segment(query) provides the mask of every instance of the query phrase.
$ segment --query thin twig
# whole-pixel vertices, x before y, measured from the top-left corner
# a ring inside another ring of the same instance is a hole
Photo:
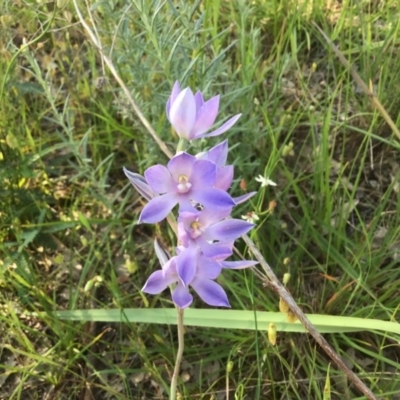
[[[350,370],[340,357],[308,319],[290,294],[278,279],[273,271],[251,239],[245,234],[243,238],[245,242],[263,269],[269,281],[267,282],[268,286],[276,292],[282,300],[284,300],[294,314],[300,321],[306,329],[327,354],[355,385],[369,400],[378,400],[372,392],[360,379],[354,372]]]
[[[95,36],[91,29],[85,20],[77,4],[77,0],[73,0],[74,6],[77,14],[82,25],[97,49],[102,59],[108,67],[111,73],[123,91],[131,105],[136,114],[144,126],[150,134],[167,157],[172,158],[173,155],[163,141],[159,137],[141,111],[139,107],[134,100],[129,90],[126,86],[116,70],[110,58],[104,53],[102,45],[99,38]],[[91,16],[90,10],[88,10],[88,11]]]
[[[354,80],[364,93],[366,95],[370,98],[372,103],[379,112],[396,135],[399,140],[400,138],[400,132],[392,119],[384,107],[379,100],[370,89],[357,72],[354,66],[350,64],[339,49],[325,33],[315,22],[311,22],[317,29],[327,42],[339,59],[343,66],[349,70]]]

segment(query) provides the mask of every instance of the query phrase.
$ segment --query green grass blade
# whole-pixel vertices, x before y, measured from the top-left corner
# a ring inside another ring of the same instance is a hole
[[[189,309],[185,311],[184,321],[186,326],[196,326],[231,329],[244,329],[255,330],[257,326],[261,330],[267,330],[269,323],[274,323],[278,331],[293,332],[305,332],[305,329],[300,322],[290,323],[286,320],[285,314],[278,312],[256,312],[256,322],[253,311],[230,310]],[[146,309],[98,310],[84,310],[58,311],[53,314],[57,317],[66,320],[98,321],[107,322],[122,322],[126,321],[140,323],[172,324],[176,324],[176,309]],[[380,331],[396,333],[400,334],[400,325],[394,322],[371,319],[313,314],[307,316],[310,320],[321,333],[332,333],[366,331]]]

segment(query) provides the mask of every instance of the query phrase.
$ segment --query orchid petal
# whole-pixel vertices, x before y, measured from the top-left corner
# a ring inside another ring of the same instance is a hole
[[[179,136],[188,140],[191,140],[192,138],[190,134],[195,122],[196,118],[196,106],[194,96],[190,88],[186,88],[180,92],[170,107],[169,114],[169,118],[171,123]]]
[[[220,221],[225,218],[229,216],[231,214],[232,208],[228,208],[221,210],[211,210],[207,208],[205,208],[198,213],[198,219],[202,226],[208,227],[208,226]]]
[[[144,174],[147,182],[151,188],[157,193],[163,194],[174,190],[175,185],[173,180],[169,171],[165,166],[161,165],[154,165],[146,170]]]
[[[196,241],[197,245],[199,246],[203,253],[207,258],[220,258],[224,259],[232,255],[233,252],[232,247],[220,245],[221,244],[211,244],[201,237],[199,237]]]
[[[189,195],[191,194],[190,192],[188,193],[179,195],[179,211],[178,209],[179,214],[182,212],[189,212],[194,213],[198,211],[194,206],[191,201]]]
[[[181,91],[179,82],[177,80],[174,84],[171,94],[167,102],[166,106],[166,110],[167,116],[170,122],[170,115],[169,117],[170,112],[170,108],[172,103],[173,103],[180,92]]]
[[[214,185],[216,176],[216,165],[208,160],[196,160],[193,165],[192,172],[189,179],[192,186],[192,190],[200,189],[203,187],[210,187]]]
[[[217,262],[223,261],[224,260],[229,257],[233,253],[234,241],[230,241],[226,242],[219,242],[213,243],[213,246],[217,247],[221,247],[225,253],[227,253],[226,249],[230,249],[231,253],[228,257],[227,255],[222,253],[222,250],[220,255],[217,254],[217,255],[213,257],[213,260]]]
[[[205,233],[205,240],[217,240],[222,241],[235,240],[246,233],[255,226],[255,225],[239,219],[228,219],[216,223],[208,227]]]
[[[171,96],[169,96],[169,98],[167,102],[167,106],[166,108],[168,120],[169,120],[169,112],[171,108],[171,104],[174,102],[178,95],[181,91],[181,86],[180,86],[178,81],[175,81],[174,85],[172,88]]]
[[[232,199],[234,200],[236,205],[244,203],[246,201],[252,197],[256,194],[258,193],[256,192],[251,192],[244,195],[234,198]]]
[[[220,274],[222,270],[222,266],[219,263],[212,259],[207,257],[201,256],[198,261],[199,268],[198,269],[198,273],[195,275],[198,277],[208,279],[216,279]]]
[[[150,275],[142,289],[142,292],[154,295],[160,293],[173,283],[177,281],[177,277],[171,276],[165,276],[164,272],[160,270],[157,270]]]
[[[201,298],[204,302],[212,306],[230,307],[229,301],[225,292],[220,285],[213,281],[208,279],[196,278],[191,285]]]
[[[154,247],[156,255],[160,263],[163,268],[168,269],[169,265],[172,261],[172,260],[168,252],[162,247],[157,239],[155,239],[154,242]]]
[[[178,244],[185,247],[188,247],[189,243],[189,242],[191,238],[183,222],[178,222],[177,229],[177,234]]]
[[[226,166],[218,169],[214,186],[220,189],[224,190],[228,190],[232,183],[234,174],[234,169],[232,165],[228,166]]]
[[[191,247],[188,247],[177,256],[176,261],[176,265],[177,273],[180,279],[184,286],[188,286],[191,282],[196,274],[197,264],[197,258],[198,260],[196,249]]]
[[[198,136],[194,137],[195,139],[208,137],[212,137],[217,136],[225,132],[233,126],[237,121],[240,118],[241,114],[237,114],[237,115],[231,118],[227,121],[221,126],[217,129],[207,134],[202,134]]]
[[[131,183],[140,195],[149,201],[153,198],[158,196],[158,194],[154,192],[151,188],[147,183],[144,177],[143,178],[140,174],[134,173],[128,170],[124,167],[123,166],[123,170],[125,174],[128,178]]]
[[[204,103],[204,99],[202,94],[201,91],[197,91],[194,97],[195,98],[196,110],[198,110],[202,107]]]
[[[235,204],[233,200],[229,194],[224,191],[220,189],[214,188],[207,188],[209,189],[204,188],[204,189],[192,191],[191,196],[194,200],[201,204],[205,207],[216,210],[222,210],[234,206]]]
[[[191,134],[192,137],[195,137],[204,133],[208,131],[213,125],[217,116],[219,107],[219,95],[213,97],[203,104],[201,108],[197,108],[196,120],[192,129]]]
[[[204,159],[214,162],[217,166],[221,167],[225,165],[227,160],[228,148],[228,140],[224,140],[224,141],[217,145],[212,148],[203,154],[201,158]]]
[[[174,157],[168,162],[167,167],[174,180],[178,183],[180,176],[184,175],[189,178],[192,174],[193,166],[196,160],[196,157],[184,152],[179,154]]]
[[[220,263],[223,268],[234,269],[242,269],[254,266],[255,265],[259,263],[257,261],[249,260],[242,260],[240,261],[221,261]]]
[[[159,222],[164,219],[178,202],[177,196],[174,194],[164,194],[149,201],[143,209],[139,218],[139,223],[155,223]]]
[[[175,304],[180,308],[184,308],[189,307],[193,300],[193,297],[189,292],[188,288],[185,288],[182,283],[179,282],[172,294],[172,299]]]

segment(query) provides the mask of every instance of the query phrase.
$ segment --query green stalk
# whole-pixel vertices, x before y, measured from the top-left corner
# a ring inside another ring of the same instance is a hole
[[[180,308],[177,308],[178,316],[177,320],[178,334],[178,350],[175,363],[174,371],[171,382],[170,395],[170,400],[176,400],[177,396],[177,388],[178,378],[180,370],[180,367],[184,349],[184,327],[183,322],[184,310]]]

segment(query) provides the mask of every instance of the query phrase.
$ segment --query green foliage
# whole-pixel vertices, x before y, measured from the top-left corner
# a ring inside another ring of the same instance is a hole
[[[242,111],[240,122],[227,135],[231,147],[229,161],[235,164],[235,181],[231,192],[238,196],[245,190],[259,190],[257,197],[237,210],[237,217],[253,210],[261,217],[252,237],[279,277],[289,271],[292,277],[287,286],[307,314],[319,314],[326,325],[359,317],[367,325],[378,319],[392,326],[397,322],[399,267],[399,142],[311,23],[315,21],[332,39],[378,97],[397,125],[400,93],[398,78],[400,21],[397,2],[298,0],[214,1],[130,0],[91,2],[92,22],[84,9],[85,19],[95,26],[103,46],[146,117],[172,150],[178,142],[165,117],[165,103],[175,80],[211,95],[221,93],[221,119]],[[167,393],[175,351],[175,326],[131,322],[67,322],[55,317],[55,310],[75,314],[79,309],[106,310],[141,308],[144,314],[171,307],[169,296],[145,296],[139,291],[151,271],[158,267],[151,245],[156,234],[167,248],[174,248],[173,236],[167,227],[135,226],[142,203],[121,172],[122,165],[141,173],[149,166],[167,160],[149,136],[83,32],[71,1],[37,2],[22,0],[0,4],[0,230],[1,365],[6,372],[0,376],[0,396],[9,399],[76,399],[91,395],[100,399],[161,398]],[[290,398],[355,399],[359,394],[305,333],[283,332],[279,325],[275,347],[267,340],[267,323],[258,323],[258,331],[187,327],[185,357],[180,388],[183,398],[214,398],[228,390],[232,399]],[[384,335],[371,331],[328,334],[327,339],[380,398],[393,398],[399,387],[397,345],[400,333],[383,325]],[[249,271],[225,271],[221,280],[235,310],[277,312],[279,299]],[[262,173],[279,185],[261,188],[254,178]],[[192,144],[194,153],[216,143],[217,139]],[[300,325],[285,322],[285,326],[296,330]],[[239,244],[239,250],[246,255],[246,248]]]

